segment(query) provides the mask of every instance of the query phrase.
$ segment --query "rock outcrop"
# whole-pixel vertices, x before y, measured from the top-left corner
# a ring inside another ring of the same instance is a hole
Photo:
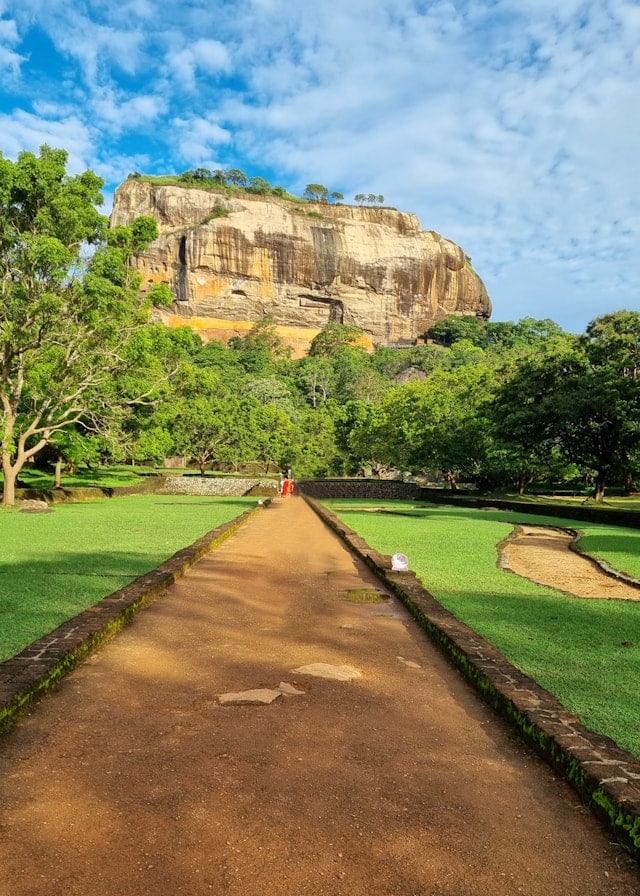
[[[136,216],[149,215],[159,222],[159,236],[136,261],[146,287],[159,282],[168,283],[176,300],[160,313],[167,325],[191,325],[206,339],[228,340],[232,335],[243,334],[257,321],[271,315],[286,342],[301,350],[331,320],[360,327],[374,344],[410,343],[419,338],[435,321],[453,313],[489,317],[492,308],[485,287],[469,263],[462,248],[432,231],[423,231],[416,216],[391,209],[290,201],[273,196],[227,195],[221,191],[152,184],[141,179],[130,179],[116,190],[111,225],[129,224]]]

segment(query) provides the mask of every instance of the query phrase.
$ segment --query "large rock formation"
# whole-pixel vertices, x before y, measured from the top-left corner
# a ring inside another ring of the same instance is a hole
[[[146,287],[159,282],[168,283],[176,299],[161,315],[168,325],[188,324],[201,332],[202,337],[226,340],[270,314],[286,341],[301,351],[329,320],[359,326],[375,345],[416,341],[436,320],[451,314],[489,316],[492,308],[485,288],[460,247],[432,231],[422,231],[417,217],[390,209],[289,201],[274,196],[228,195],[221,191],[158,185],[132,178],[116,189],[111,225],[129,224],[138,215],[152,216],[159,222],[159,236],[136,261]]]

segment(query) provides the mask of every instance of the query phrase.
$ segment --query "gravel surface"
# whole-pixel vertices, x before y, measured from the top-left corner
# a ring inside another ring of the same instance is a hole
[[[604,599],[640,600],[640,589],[604,572],[592,561],[568,548],[575,536],[557,529],[521,525],[516,528],[516,533],[503,549],[509,567],[514,573],[577,597]]]

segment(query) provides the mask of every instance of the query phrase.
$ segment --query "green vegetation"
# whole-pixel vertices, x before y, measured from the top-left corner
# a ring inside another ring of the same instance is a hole
[[[156,475],[157,471],[153,468],[139,467],[133,467],[129,465],[114,465],[94,468],[83,466],[66,473],[64,477],[64,484],[66,488],[100,488],[135,487],[145,480]],[[52,490],[55,486],[54,470],[48,466],[40,468],[31,465],[22,469],[20,476],[20,482],[25,488],[41,490]],[[0,483],[2,478],[0,474]]]
[[[400,551],[409,556],[410,566],[437,600],[504,653],[508,659],[579,715],[589,728],[612,737],[619,745],[640,757],[637,684],[640,679],[640,602],[572,598],[498,568],[497,546],[521,519],[516,513],[394,502],[326,501],[327,505],[374,548],[388,555]],[[581,550],[640,580],[640,533],[636,530],[580,522]],[[576,521],[526,515],[526,522],[576,528]],[[380,507],[385,513],[370,512]]]
[[[7,509],[0,513],[0,539],[3,545],[0,575],[0,661],[13,655],[35,640],[104,597],[157,566],[180,549],[255,505],[255,499],[245,498],[232,499],[154,495],[120,498],[90,503],[57,505],[53,513],[29,514]]]
[[[257,176],[249,177],[239,169],[224,170],[220,169],[214,171],[204,168],[197,168],[180,174],[156,176],[135,172],[128,175],[128,180],[138,180],[161,186],[178,186],[216,191],[229,195],[236,193],[245,193],[264,196],[273,196],[293,202],[343,203],[344,194],[338,191],[331,191],[323,184],[311,183],[306,186],[302,197],[289,193],[284,187],[272,185],[268,180]],[[353,199],[357,204],[383,205],[384,195],[358,193]]]
[[[248,177],[238,169],[212,171],[208,169],[201,168],[177,174],[157,176],[144,174],[137,172],[128,175],[128,180],[138,180],[158,186],[174,186],[188,188],[194,188],[215,192],[228,196],[247,193],[262,196],[271,196],[295,203],[309,202],[312,197],[308,196],[303,198],[289,192],[284,187],[271,185],[268,181],[260,177]],[[327,201],[331,197],[335,202],[340,194],[331,193],[327,192]]]
[[[306,357],[291,359],[273,321],[266,317],[242,337],[206,345],[188,326],[172,329],[150,322],[152,306],[169,304],[174,298],[168,282],[141,285],[132,263],[157,232],[156,221],[142,217],[127,228],[112,228],[97,211],[102,183],[91,171],[72,178],[65,172],[66,152],[43,147],[39,156],[23,152],[15,163],[0,157],[0,436],[5,505],[13,504],[17,477],[29,466],[53,472],[55,484],[63,484],[74,470],[127,463],[159,465],[176,454],[204,471],[238,471],[257,464],[265,473],[292,467],[297,477],[400,473],[454,490],[465,485],[486,494],[516,490],[518,494],[572,491],[601,503],[611,493],[631,495],[640,484],[640,312],[620,311],[593,320],[582,335],[565,334],[551,319],[496,323],[458,314],[435,323],[424,335],[425,342],[403,348],[371,345],[367,333],[340,323],[341,305],[328,297],[330,321],[314,340]],[[303,199],[239,170],[198,169],[159,179],[135,173],[132,178],[213,190],[228,196],[240,192],[284,197],[302,214],[316,215],[343,196],[320,184],[308,184]],[[382,202],[383,196],[358,194],[357,201]],[[224,213],[220,202],[211,215]]]
[[[365,204],[376,205],[383,205],[385,199],[383,195],[378,195],[371,193],[369,194],[359,193],[355,195],[354,199],[357,203],[361,205]]]
[[[0,157],[0,291],[0,451],[4,483],[3,504],[14,504],[16,480],[25,463],[59,439],[61,445],[76,424],[104,436],[121,419],[120,409],[151,396],[157,365],[154,358],[144,357],[136,337],[149,318],[149,303],[138,298],[140,279],[127,262],[157,235],[156,221],[142,216],[126,227],[107,229],[107,220],[96,211],[103,182],[90,171],[72,178],[66,174],[66,152],[43,146],[39,157],[24,151],[15,163]],[[86,244],[96,247],[88,261],[82,255]]]

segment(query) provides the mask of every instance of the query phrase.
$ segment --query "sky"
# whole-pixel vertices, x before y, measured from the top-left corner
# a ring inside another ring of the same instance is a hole
[[[0,0],[0,150],[7,159],[45,144],[68,151],[70,174],[90,168],[105,180],[105,213],[109,212],[115,187],[131,173],[166,174],[197,168],[237,168],[301,195],[308,183],[319,183],[351,200],[357,193],[383,195],[386,204],[417,215],[424,230],[433,230],[461,245],[487,286],[497,321],[550,318],[569,332],[581,333],[592,319],[621,309],[640,310],[640,0],[183,0],[153,3],[145,0]]]

